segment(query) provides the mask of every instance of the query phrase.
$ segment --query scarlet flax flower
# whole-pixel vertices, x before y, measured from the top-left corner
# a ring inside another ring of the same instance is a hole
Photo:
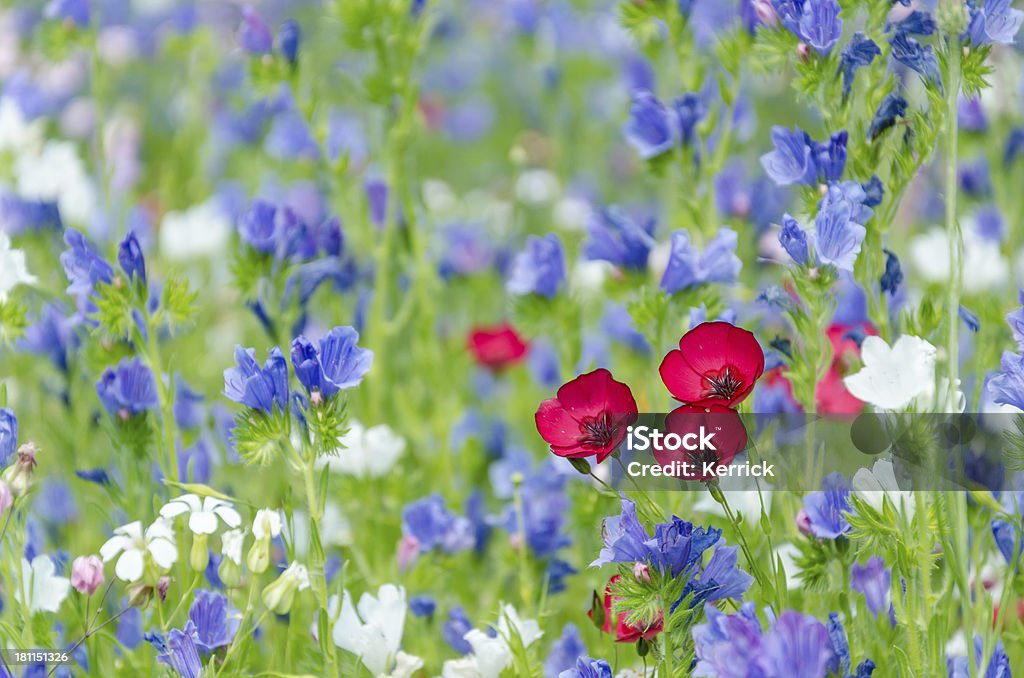
[[[583,458],[597,455],[598,464],[608,457],[623,442],[627,427],[637,420],[638,408],[630,389],[626,384],[616,381],[608,370],[602,368],[579,376],[559,388],[555,397],[542,402],[534,416],[538,431],[556,456],[572,458]]]
[[[477,363],[484,367],[497,372],[520,362],[526,354],[528,349],[528,344],[522,340],[515,328],[508,323],[490,327],[477,327],[472,329],[468,337],[467,343],[468,349]]]
[[[603,600],[604,616],[603,632],[615,634],[615,642],[626,643],[633,643],[642,638],[649,641],[656,637],[663,629],[663,612],[659,611],[658,618],[645,626],[635,626],[627,623],[628,612],[622,612],[617,615],[612,609],[614,601],[621,598],[612,594],[613,585],[620,579],[620,575],[614,575],[606,586]],[[587,615],[593,619],[593,611],[589,611]]]
[[[716,405],[734,407],[748,396],[764,370],[764,355],[761,347],[751,332],[725,322],[705,322],[692,329],[680,339],[679,348],[671,351],[666,355],[659,369],[662,379],[672,396],[684,404],[701,406]]]
[[[655,449],[653,453],[659,465],[671,469],[674,462],[690,463],[689,472],[680,477],[690,480],[706,480],[714,475],[704,473],[704,462],[716,465],[729,465],[737,455],[746,448],[748,440],[747,431],[738,413],[733,409],[720,405],[699,406],[683,405],[669,413],[666,418],[665,429],[668,433],[674,433],[684,439],[689,435],[692,440],[699,440],[705,436],[711,439],[707,449],[685,449]]]

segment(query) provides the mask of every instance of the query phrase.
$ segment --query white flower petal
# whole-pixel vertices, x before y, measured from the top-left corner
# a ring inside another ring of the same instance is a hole
[[[118,560],[115,566],[115,573],[118,578],[126,582],[136,582],[142,578],[144,570],[144,557],[142,552],[138,550],[132,549],[124,552]]]

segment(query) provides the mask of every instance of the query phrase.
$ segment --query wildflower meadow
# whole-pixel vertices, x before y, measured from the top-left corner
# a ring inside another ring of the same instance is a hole
[[[1006,0],[253,0],[2,0],[0,20],[0,677],[685,678],[1009,678],[1024,671],[1024,6]]]

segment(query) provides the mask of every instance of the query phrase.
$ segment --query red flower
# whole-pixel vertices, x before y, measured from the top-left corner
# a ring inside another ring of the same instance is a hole
[[[514,328],[509,323],[491,327],[476,327],[470,333],[468,339],[468,348],[477,363],[494,371],[500,371],[521,361],[527,352],[528,346],[520,337]]]
[[[833,358],[828,373],[817,384],[815,395],[817,413],[825,414],[859,414],[863,409],[864,403],[849,393],[842,381],[859,359],[860,351],[857,341],[850,335],[861,332],[866,336],[877,335],[877,330],[869,324],[861,323],[857,325],[832,324],[827,332],[833,351]]]
[[[718,405],[733,407],[747,397],[764,370],[764,356],[760,345],[750,332],[725,322],[705,322],[687,332],[680,340],[678,349],[670,351],[665,357],[659,369],[663,381],[674,398],[688,405]]]
[[[663,612],[659,612],[658,618],[652,623],[645,627],[632,626],[625,621],[629,613],[623,612],[616,616],[612,609],[613,602],[622,597],[611,595],[612,585],[620,579],[620,575],[614,575],[607,583],[603,600],[604,614],[604,624],[601,630],[606,633],[614,633],[616,642],[625,643],[633,643],[642,638],[649,641],[663,630]],[[593,618],[593,611],[588,611],[588,617]]]
[[[603,368],[579,376],[559,388],[556,397],[542,402],[535,415],[536,426],[542,438],[549,443],[554,454],[561,457],[582,458],[596,455],[599,464],[620,445],[626,434],[626,428],[637,420],[637,405],[628,386],[613,379],[609,371]]]
[[[703,462],[712,462],[716,465],[729,465],[737,455],[747,447],[748,438],[746,429],[738,413],[733,409],[720,405],[699,406],[683,405],[667,415],[665,423],[665,434],[674,433],[683,438],[689,434],[694,442],[700,440],[702,428],[705,436],[711,437],[710,444],[715,449],[656,449],[652,452],[659,464],[667,468],[673,468],[673,462],[686,462],[693,465],[692,472],[679,477],[689,480],[704,480],[713,476],[703,472]]]

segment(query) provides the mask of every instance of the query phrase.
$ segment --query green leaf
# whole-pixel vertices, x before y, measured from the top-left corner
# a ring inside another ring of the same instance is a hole
[[[23,335],[28,325],[27,315],[29,307],[10,299],[0,301],[0,345],[10,345]]]
[[[136,325],[134,314],[135,304],[133,289],[119,277],[115,277],[112,283],[97,283],[92,299],[97,311],[94,316],[99,323],[99,330],[103,335],[115,339],[128,339],[132,334]]]
[[[289,433],[289,422],[286,414],[281,413],[276,407],[271,415],[252,408],[246,408],[235,417],[235,427],[233,433],[236,450],[245,463],[261,466],[267,465],[276,459],[285,455],[285,441]]]
[[[159,310],[160,318],[169,330],[176,330],[191,321],[196,311],[196,301],[198,297],[198,292],[190,290],[187,281],[183,278],[172,278],[166,282],[163,291]]]

